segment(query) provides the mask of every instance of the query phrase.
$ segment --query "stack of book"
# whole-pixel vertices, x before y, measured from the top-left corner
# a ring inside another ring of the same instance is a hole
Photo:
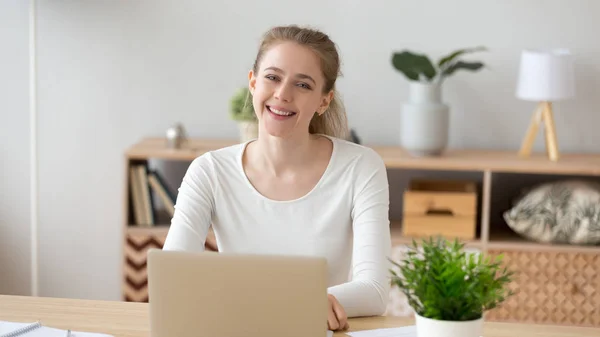
[[[157,225],[157,217],[158,211],[155,205],[155,199],[158,198],[163,206],[165,211],[169,218],[173,218],[176,195],[170,191],[164,179],[158,171],[149,169],[148,164],[132,164],[129,169],[130,179],[129,191],[131,211],[132,226],[149,227]]]

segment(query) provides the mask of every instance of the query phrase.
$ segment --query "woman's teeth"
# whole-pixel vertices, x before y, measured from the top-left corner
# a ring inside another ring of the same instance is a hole
[[[282,111],[269,107],[268,107],[270,111],[274,113],[275,114],[282,116],[290,116],[295,114],[294,112],[290,112]]]

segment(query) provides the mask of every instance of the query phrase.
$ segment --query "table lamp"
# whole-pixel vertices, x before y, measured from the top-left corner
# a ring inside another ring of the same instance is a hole
[[[538,102],[519,153],[520,157],[529,157],[540,123],[544,121],[546,149],[549,159],[556,162],[559,158],[559,152],[552,108],[552,102],[572,98],[575,94],[574,73],[572,59],[569,50],[563,49],[554,49],[550,50],[523,50],[521,57],[516,95],[519,99]]]

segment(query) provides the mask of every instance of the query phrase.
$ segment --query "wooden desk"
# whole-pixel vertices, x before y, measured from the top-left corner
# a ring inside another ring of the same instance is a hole
[[[148,303],[121,302],[33,297],[12,296],[0,295],[0,320],[11,321],[30,322],[38,320],[45,324],[56,328],[105,333],[118,337],[149,337]],[[497,323],[486,322],[484,333],[484,337],[510,337],[514,336],[527,337],[531,336],[558,337],[600,337],[600,329],[575,327]],[[351,331],[402,326],[413,323],[413,320],[393,317],[354,318],[350,320]],[[335,336],[347,336],[343,333],[336,333]]]

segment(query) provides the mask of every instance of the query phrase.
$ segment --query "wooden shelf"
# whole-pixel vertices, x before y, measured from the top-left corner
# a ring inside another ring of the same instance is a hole
[[[510,250],[543,251],[585,252],[596,252],[600,253],[600,245],[581,245],[559,244],[548,244],[536,242],[523,237],[508,228],[504,225],[491,228],[502,228],[500,229],[494,229],[490,232],[490,236],[489,240],[485,242],[478,238],[474,240],[460,240],[465,243],[465,247],[482,249],[486,246],[486,250]],[[411,245],[414,238],[418,243],[420,238],[406,237],[402,235],[402,226],[400,221],[392,221],[391,229],[392,245]]]
[[[490,238],[486,248],[493,250],[510,250],[543,251],[584,252],[596,252],[600,253],[600,245],[582,245],[560,244],[549,244],[536,242],[528,239],[520,235],[512,230],[504,224],[493,227],[490,233]]]
[[[168,232],[169,228],[169,224],[164,224],[160,225],[156,225],[151,227],[142,227],[133,225],[127,226],[127,233],[137,235],[141,234],[145,235],[166,236]],[[418,242],[421,238],[415,237],[416,238],[402,236],[402,232],[401,223],[398,221],[393,221],[390,228],[392,244],[395,245],[411,245],[414,238]],[[480,239],[474,240],[468,240],[464,241],[467,247],[481,247],[482,243]],[[208,235],[214,235],[212,227]]]
[[[449,149],[443,155],[435,157],[414,157],[410,155],[399,146],[385,146],[364,144],[375,150],[383,159],[388,168],[395,169],[441,170],[450,171],[483,171],[517,173],[578,175],[588,175],[593,176],[600,175],[600,154],[570,153],[562,153],[558,162],[551,162],[544,153],[534,153],[530,158],[522,158],[517,155],[518,149],[513,151],[478,149]],[[126,152],[126,158],[133,160],[162,159],[191,161],[205,152],[240,143],[234,139],[199,139],[191,138],[179,149],[169,149],[165,138],[146,138],[130,147]]]
[[[568,153],[562,154],[558,162],[552,162],[543,154],[537,153],[528,158],[522,158],[518,156],[517,151],[483,150],[458,149],[446,151],[443,155],[435,157],[412,157],[400,148],[392,146],[375,146],[371,147],[382,156],[388,168],[395,168],[429,170],[476,171],[508,172],[515,173],[549,174],[600,175],[600,154],[574,154]]]
[[[526,239],[513,231],[504,224],[498,224],[498,226],[492,226],[489,240],[485,245],[488,249],[501,250],[499,249],[514,250],[567,251],[600,252],[600,245],[589,245],[549,244],[540,243]],[[144,227],[133,225],[127,226],[127,234],[142,235],[166,236],[168,232],[170,223],[162,223],[149,227]],[[422,238],[416,237],[407,237],[402,235],[402,225],[401,221],[391,221],[390,231],[393,245],[411,245],[414,238],[417,242]],[[483,248],[484,242],[478,238],[474,240],[462,240],[466,247],[479,248]],[[212,228],[209,235],[214,235]]]
[[[157,235],[162,236],[162,235],[166,236],[166,233],[167,235],[169,229],[169,225],[156,225],[149,227],[144,227],[133,225],[129,225],[127,228],[127,232],[128,234],[141,235]]]
[[[171,218],[168,212],[164,209],[156,209],[154,213],[155,218],[154,220],[154,224],[149,226],[139,225],[130,222],[127,224],[127,228],[132,228],[149,230],[150,229],[155,230],[153,229],[160,230],[164,227],[168,228],[170,225]]]
[[[190,161],[203,154],[209,151],[233,145],[240,142],[229,139],[190,139],[186,142],[178,149],[172,149],[167,147],[167,143],[165,138],[146,138],[135,144],[127,150],[125,154],[128,159],[133,160],[163,159],[168,160],[173,160]]]
[[[127,227],[126,230],[127,234],[134,235],[142,235],[162,237],[166,237],[168,233],[170,226],[167,224],[163,225],[157,225],[150,227],[143,227],[132,225]],[[214,232],[211,226],[209,230],[208,237],[214,238]]]
[[[402,225],[401,221],[391,221],[390,229],[392,242],[392,246],[399,245],[412,245],[413,238],[418,243],[423,238],[415,237],[407,237],[402,234]],[[474,248],[482,248],[483,244],[481,240],[479,238],[472,240],[460,240],[465,243],[465,247]],[[453,240],[452,237],[448,239]]]

